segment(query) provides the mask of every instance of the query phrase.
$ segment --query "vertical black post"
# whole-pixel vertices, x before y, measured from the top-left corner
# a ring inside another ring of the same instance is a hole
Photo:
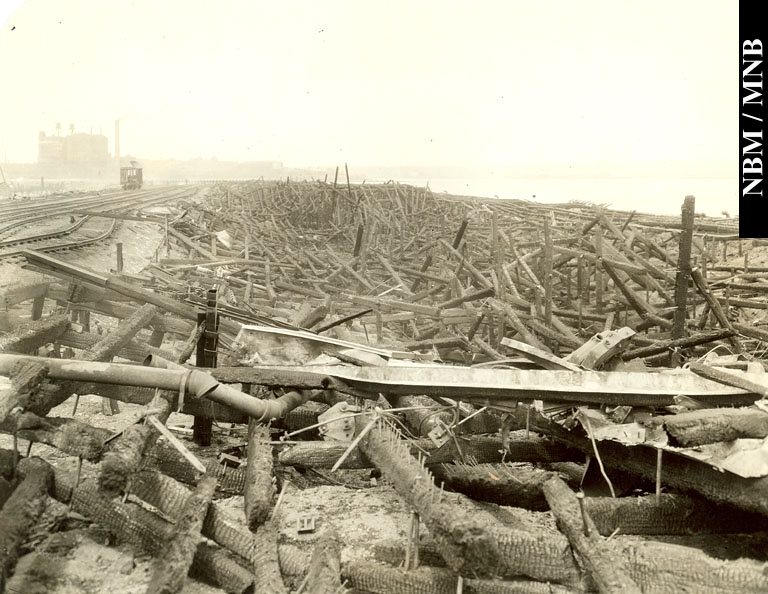
[[[206,312],[198,314],[198,323],[204,323],[204,331],[197,345],[196,357],[197,367],[216,368],[217,361],[218,333],[217,290],[213,288],[207,291]],[[195,417],[193,424],[193,441],[197,444],[203,446],[209,446],[212,438],[212,418]]]
[[[676,274],[675,301],[676,308],[673,320],[672,339],[686,337],[686,323],[688,284],[691,270],[691,250],[695,210],[695,197],[690,195],[685,197],[681,211],[682,227],[679,242],[678,269]],[[676,353],[672,353],[670,357],[670,366],[678,366],[680,361]]]
[[[122,273],[124,265],[123,256],[123,244],[119,241],[116,246],[117,270],[118,273]]]

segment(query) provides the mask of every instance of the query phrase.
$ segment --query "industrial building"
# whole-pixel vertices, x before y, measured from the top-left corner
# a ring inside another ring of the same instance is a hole
[[[49,136],[43,131],[39,131],[38,150],[38,164],[72,164],[87,165],[99,167],[105,167],[109,164],[108,141],[106,136],[98,134],[72,133],[66,136]]]

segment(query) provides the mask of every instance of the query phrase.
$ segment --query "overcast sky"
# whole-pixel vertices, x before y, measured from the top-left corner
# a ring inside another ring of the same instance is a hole
[[[738,147],[738,11],[736,1],[704,0],[560,1],[508,0],[393,0],[385,2],[342,0],[273,1],[79,0],[31,0],[5,3],[0,36],[0,157],[13,162],[37,161],[37,131],[54,132],[55,122],[82,132],[104,132],[113,151],[114,118],[121,117],[121,153],[146,158],[216,158],[231,160],[279,160],[290,166],[331,166],[345,162],[372,165],[484,165],[488,164],[677,161],[735,164]]]

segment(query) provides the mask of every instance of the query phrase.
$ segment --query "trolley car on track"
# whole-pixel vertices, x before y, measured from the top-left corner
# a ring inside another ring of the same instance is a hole
[[[134,190],[141,189],[143,182],[143,175],[142,168],[137,166],[137,164],[133,163],[130,167],[120,167],[120,182],[123,190]]]

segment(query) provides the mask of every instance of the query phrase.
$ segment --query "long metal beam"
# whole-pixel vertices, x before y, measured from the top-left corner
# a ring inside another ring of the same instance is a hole
[[[675,396],[682,395],[716,405],[750,404],[758,399],[758,395],[739,388],[731,387],[700,377],[686,370],[663,372],[642,372],[497,369],[424,365],[374,367],[306,366],[266,366],[219,368],[211,373],[222,381],[310,388],[346,385],[360,392],[375,394],[380,392],[399,395],[422,394],[470,401],[513,404],[518,401],[542,400],[581,403],[640,406],[665,406],[674,404]],[[744,373],[744,377],[755,383],[768,386],[768,374]]]

